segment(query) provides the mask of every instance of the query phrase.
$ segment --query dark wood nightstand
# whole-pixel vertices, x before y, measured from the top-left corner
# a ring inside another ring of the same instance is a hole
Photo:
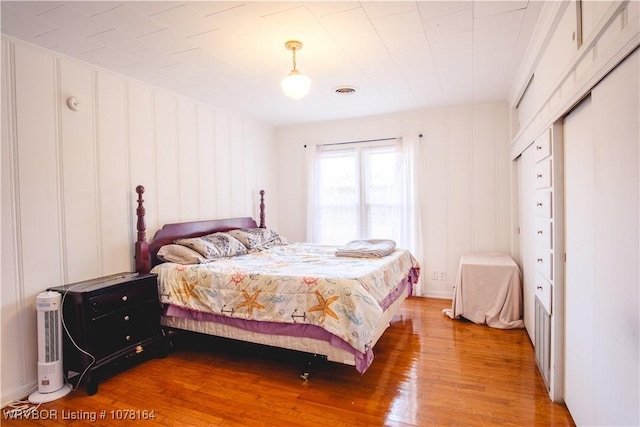
[[[63,320],[68,334],[63,331],[64,339],[63,361],[65,373],[70,382],[86,380],[88,395],[96,394],[98,387],[98,370],[115,365],[144,360],[150,353],[161,357],[166,355],[166,346],[160,325],[160,306],[157,289],[157,276],[153,274],[122,273],[48,289],[63,294]]]

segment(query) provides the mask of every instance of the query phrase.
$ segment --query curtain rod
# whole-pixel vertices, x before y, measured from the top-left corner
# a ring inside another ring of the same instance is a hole
[[[333,143],[321,144],[316,145],[316,147],[331,146],[347,144],[364,143],[368,142],[385,141],[393,140],[398,138],[400,137],[391,137],[387,138],[372,139],[364,140]],[[419,134],[417,137],[422,138],[423,134]],[[304,147],[306,148],[307,146],[305,143]]]

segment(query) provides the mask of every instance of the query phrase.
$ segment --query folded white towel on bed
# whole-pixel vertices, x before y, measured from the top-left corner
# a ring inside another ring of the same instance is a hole
[[[362,258],[371,257],[382,257],[390,254],[394,252],[396,245],[395,241],[387,239],[371,239],[367,240],[354,240],[349,242],[344,246],[337,249],[334,255],[341,257],[358,257]]]

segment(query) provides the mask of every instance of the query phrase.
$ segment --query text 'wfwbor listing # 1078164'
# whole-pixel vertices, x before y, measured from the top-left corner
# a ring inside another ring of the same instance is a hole
[[[7,420],[51,420],[74,421],[82,421],[95,422],[99,420],[128,421],[126,420],[150,420],[155,419],[156,415],[154,410],[143,410],[125,409],[92,411],[82,410],[74,410],[40,409],[37,407],[18,407],[3,409],[3,418]]]

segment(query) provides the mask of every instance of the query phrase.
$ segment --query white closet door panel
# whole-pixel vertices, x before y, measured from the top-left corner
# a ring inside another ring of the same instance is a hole
[[[102,258],[102,275],[132,270],[133,253],[122,248],[131,247],[135,237],[135,221],[128,221],[133,217],[135,208],[133,197],[129,197],[133,189],[128,180],[128,153],[127,149],[125,105],[126,96],[124,81],[107,73],[97,73],[97,122],[99,186],[100,239]]]
[[[612,0],[600,0],[598,1],[585,1],[581,3],[582,17],[582,37],[583,43],[587,43],[597,36],[596,32],[594,31],[598,23],[606,13],[607,9],[614,3]]]
[[[215,157],[215,115],[214,111],[202,105],[198,105],[197,109],[198,139],[198,149],[199,155],[198,159],[199,181],[200,190],[199,197],[200,212],[203,219],[217,219],[216,188]]]
[[[595,408],[596,408],[593,370],[595,349],[594,334],[599,313],[594,296],[594,266],[597,261],[594,257],[593,211],[594,207],[593,189],[595,184],[593,161],[594,149],[591,98],[588,98],[564,120],[565,177],[565,249],[566,253],[565,282],[565,401],[577,425],[595,425]]]
[[[176,97],[160,91],[154,91],[154,106],[156,133],[155,138],[156,146],[158,201],[158,219],[161,224],[180,222],[181,210],[179,188],[180,165],[178,148],[177,105]]]
[[[60,113],[61,127],[61,143],[64,227],[66,250],[67,282],[71,283],[99,276],[101,272],[99,264],[100,257],[98,239],[98,192],[97,181],[96,142],[94,130],[94,104],[92,70],[75,62],[60,60],[59,66],[60,72],[61,109]],[[79,100],[79,110],[73,110],[66,105],[67,98],[74,96]]]
[[[62,283],[62,262],[60,220],[59,184],[58,129],[55,113],[58,101],[55,77],[55,62],[51,57],[31,49],[15,45],[15,63],[16,129],[20,139],[17,155],[19,233],[22,251],[22,269],[25,297],[31,298],[48,287]]]
[[[564,11],[540,59],[536,70],[535,81],[550,82],[556,81],[560,70],[565,69],[575,54],[577,48],[576,44],[575,35],[577,13],[576,12],[576,0],[569,0],[569,4]],[[538,90],[545,86],[540,84],[531,84],[534,93],[538,94]],[[540,97],[535,105],[541,105],[546,94],[539,92]]]
[[[594,334],[597,344],[594,349],[595,357],[596,400],[600,408],[612,408],[598,412],[597,424],[602,425],[640,425],[640,414],[638,410],[640,399],[640,339],[639,335],[640,269],[640,239],[639,218],[640,176],[639,172],[640,130],[639,120],[640,114],[640,53],[637,51],[594,88],[592,93],[594,125],[594,135],[595,141],[594,162],[596,170],[594,219],[595,300],[597,304],[597,314]]]
[[[198,142],[197,113],[196,105],[192,102],[187,101],[183,99],[179,99],[177,105],[179,138],[178,142],[179,170],[179,185],[181,214],[180,221],[194,221],[200,219],[199,192],[200,194],[199,171],[199,150]]]

